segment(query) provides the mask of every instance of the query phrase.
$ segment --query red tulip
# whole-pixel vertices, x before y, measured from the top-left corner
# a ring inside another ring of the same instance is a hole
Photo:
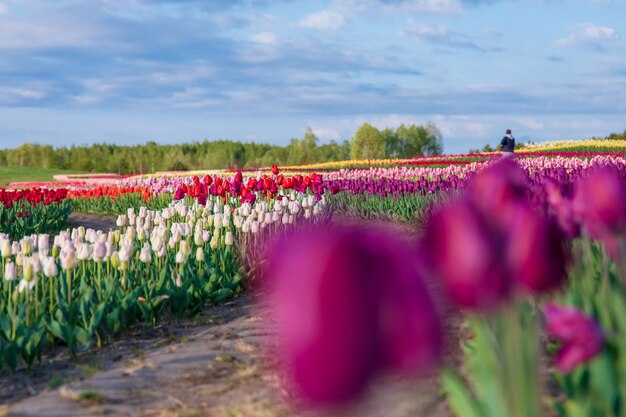
[[[276,167],[278,166],[274,164],[271,166],[271,170],[274,175],[278,175],[279,173],[280,172],[278,167]]]

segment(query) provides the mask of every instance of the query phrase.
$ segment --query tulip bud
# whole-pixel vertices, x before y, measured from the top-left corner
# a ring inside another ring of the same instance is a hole
[[[27,282],[29,282],[33,280],[33,268],[31,263],[29,262],[25,262],[24,269],[23,274],[24,272],[24,280]]]
[[[15,264],[18,266],[23,266],[24,258],[24,256],[22,252],[18,252],[15,258]]]
[[[202,247],[198,247],[196,251],[196,260],[199,262],[204,262],[205,258],[205,256],[204,251]]]
[[[35,274],[37,274],[42,271],[41,270],[42,268],[40,260],[40,259],[37,252],[34,255],[30,257],[29,262],[32,266],[34,275]]]
[[[214,250],[217,249],[217,248],[219,245],[218,235],[214,235],[212,239],[210,241],[210,248]]]
[[[20,245],[17,241],[14,241],[12,244],[11,249],[12,255],[17,255],[20,251],[21,250]]]
[[[68,251],[64,253],[66,254],[61,254],[61,266],[63,270],[68,271],[74,269],[76,266],[76,260],[73,251]]]
[[[179,245],[180,250],[181,250],[184,254],[186,258],[189,254],[191,249],[189,244],[186,240],[182,240]]]
[[[175,262],[178,264],[180,264],[184,263],[185,259],[185,254],[180,250],[176,253],[175,258]]]
[[[16,268],[15,263],[14,263],[10,261],[5,264],[4,277],[4,279],[8,281],[12,281],[16,279]]]
[[[44,251],[48,251],[49,249],[49,237],[51,237],[47,234],[39,234],[38,237],[37,243],[39,252],[43,253]]]
[[[230,231],[228,231],[225,236],[225,244],[229,246],[233,245],[234,241],[233,233]]]
[[[194,243],[196,246],[200,246],[203,244],[202,233],[201,231],[196,231],[196,233],[194,233]]]
[[[117,269],[120,265],[120,260],[119,255],[117,251],[113,251],[110,257],[111,265],[113,268]]]
[[[1,252],[3,258],[7,258],[11,256],[12,256],[11,245],[9,240],[6,239],[2,241]]]

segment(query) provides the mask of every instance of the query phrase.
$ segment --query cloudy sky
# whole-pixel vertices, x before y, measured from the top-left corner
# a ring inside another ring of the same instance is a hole
[[[224,138],[284,144],[310,126],[322,142],[349,138],[365,120],[381,128],[407,123],[435,123],[443,133],[446,153],[462,152],[489,142],[496,144],[506,128],[512,128],[519,141],[597,137],[626,129],[626,0],[90,0],[0,0],[0,147],[13,147],[25,142],[48,143],[56,145],[101,142],[132,144],[153,140],[162,143]]]

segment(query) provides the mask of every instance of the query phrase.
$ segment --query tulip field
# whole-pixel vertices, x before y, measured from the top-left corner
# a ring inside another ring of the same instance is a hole
[[[332,414],[364,398],[381,375],[411,377],[436,374],[450,414],[460,417],[597,416],[626,417],[626,143],[586,141],[528,145],[512,160],[503,160],[495,153],[425,157],[401,160],[349,161],[294,167],[270,167],[259,170],[199,171],[108,178],[95,184],[31,183],[25,188],[0,189],[0,371],[4,378],[47,366],[47,353],[64,349],[72,358],[84,351],[97,351],[138,324],[155,327],[164,320],[192,317],[202,310],[247,293],[259,294],[259,302],[273,307],[268,315],[275,355],[280,358],[274,369],[290,407]],[[116,227],[106,230],[67,226],[71,212],[116,215]],[[465,322],[456,340],[446,332],[444,311],[452,311]],[[448,351],[460,351],[455,363]],[[461,350],[449,345],[460,338]]]

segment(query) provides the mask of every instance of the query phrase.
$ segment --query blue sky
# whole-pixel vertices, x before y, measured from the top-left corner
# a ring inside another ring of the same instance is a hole
[[[349,139],[360,124],[367,121],[383,129],[405,123],[435,123],[443,133],[445,152],[455,153],[498,141],[505,129],[512,128],[519,141],[597,137],[626,129],[626,0],[305,0],[0,0],[0,147],[13,147],[25,142],[59,145],[101,142],[135,144],[153,140],[164,144],[223,138],[284,144],[310,126],[322,141]]]

